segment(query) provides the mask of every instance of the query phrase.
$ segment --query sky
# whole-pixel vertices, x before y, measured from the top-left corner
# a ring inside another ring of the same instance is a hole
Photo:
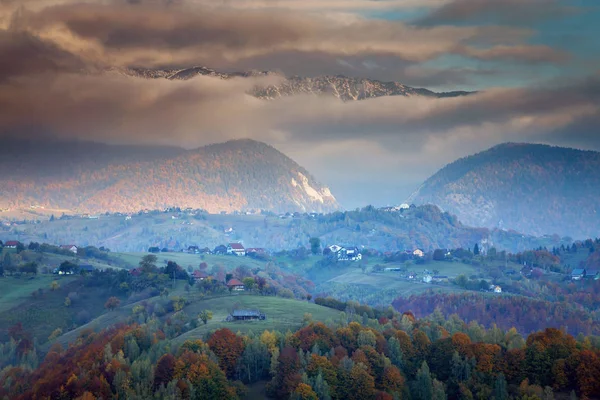
[[[174,145],[189,148],[240,138],[251,138],[271,144],[308,169],[320,181],[330,187],[344,207],[401,204],[426,178],[453,160],[508,141],[544,143],[600,151],[600,4],[595,0],[71,0],[0,0],[0,135],[36,137],[54,136],[112,143]],[[225,71],[272,70],[284,75],[314,76],[336,74],[397,82],[438,91],[460,90],[479,91],[473,96],[443,99],[396,96],[347,103],[330,97],[297,96],[265,101],[246,94],[254,86],[271,84],[279,77],[225,79],[198,77],[188,81],[147,80],[125,76],[118,71],[126,67],[181,68],[197,65]]]

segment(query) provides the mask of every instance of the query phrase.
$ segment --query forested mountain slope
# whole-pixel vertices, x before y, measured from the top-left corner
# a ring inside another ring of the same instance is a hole
[[[5,140],[0,149],[0,209],[36,206],[68,210],[72,213],[135,212],[144,209],[161,209],[170,206],[200,208],[212,212],[259,209],[275,211],[330,211],[339,208],[336,200],[327,188],[317,182],[306,170],[277,150],[263,143],[250,140],[237,140],[190,150],[168,147],[118,146],[84,142],[74,142]]]
[[[410,201],[419,204],[432,203],[457,216],[465,225],[508,228],[535,235],[550,234],[568,235],[576,238],[597,237],[600,227],[600,153],[544,145],[507,143],[477,154],[457,160],[442,169],[427,180],[418,191],[411,196]]]

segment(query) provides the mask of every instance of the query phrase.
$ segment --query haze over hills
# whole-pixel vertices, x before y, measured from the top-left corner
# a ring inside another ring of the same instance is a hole
[[[0,150],[0,170],[4,171],[0,179],[0,208],[7,209],[35,206],[66,210],[71,213],[134,212],[144,209],[160,209],[171,206],[199,208],[211,212],[264,209],[276,212],[294,211],[319,212],[337,210],[338,203],[327,187],[320,184],[302,167],[272,147],[254,140],[237,140],[190,150],[170,147],[118,146],[83,142],[33,141],[5,140]]]
[[[432,203],[457,216],[461,222],[471,226],[502,227],[536,235],[549,234],[567,235],[578,239],[598,236],[600,223],[600,153],[536,144],[506,143],[477,154],[460,159],[448,165],[432,176],[408,200],[417,204]]]
[[[199,66],[190,68],[174,69],[154,69],[134,68],[122,69],[118,72],[131,76],[153,79],[186,80],[191,79],[199,75],[217,77],[224,79],[266,76],[277,76],[282,78],[279,83],[252,89],[251,94],[262,99],[273,99],[281,97],[302,94],[331,95],[344,101],[360,100],[385,96],[421,96],[438,98],[464,96],[474,92],[456,91],[438,93],[427,89],[410,87],[398,82],[384,82],[372,79],[347,77],[342,75],[330,76],[326,75],[314,77],[304,77],[294,76],[286,77],[278,73],[270,71],[224,72],[204,67]]]

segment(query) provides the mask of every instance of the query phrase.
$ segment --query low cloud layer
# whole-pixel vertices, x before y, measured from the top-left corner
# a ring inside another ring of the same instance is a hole
[[[321,3],[247,1],[230,8],[227,3],[183,2],[165,6],[163,2],[80,2],[58,1],[51,6],[32,0],[21,9],[12,2],[0,2],[0,60],[0,135],[47,135],[115,143],[176,144],[189,148],[246,136],[271,143],[300,162],[337,192],[346,206],[400,202],[430,174],[456,158],[508,140],[553,143],[600,150],[600,140],[593,128],[600,119],[600,75],[553,81],[527,87],[502,87],[491,84],[476,95],[456,98],[390,97],[343,103],[332,97],[298,96],[263,102],[247,94],[252,87],[271,84],[276,77],[223,79],[201,76],[188,81],[134,78],[119,73],[117,68],[131,66],[207,65],[232,70],[262,67],[305,75],[345,73],[374,78],[394,75],[421,83],[431,82],[468,84],[472,77],[492,80],[503,73],[500,62],[539,68],[562,68],[575,62],[572,54],[547,45],[527,42],[534,33],[525,27],[498,23],[475,26],[448,26],[442,21],[472,18],[485,12],[483,3],[473,0],[476,10],[460,11],[466,1],[428,1],[431,10],[418,24],[369,18],[354,11],[382,7],[404,10],[410,2],[328,1]],[[462,67],[434,63],[442,56],[470,60]],[[362,198],[352,194],[357,181],[366,189]]]

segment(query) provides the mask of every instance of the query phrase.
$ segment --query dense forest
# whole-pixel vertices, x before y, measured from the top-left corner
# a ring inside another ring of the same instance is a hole
[[[597,235],[597,227],[600,223],[600,216],[597,199],[600,193],[600,153],[542,145],[509,143],[497,146],[483,152],[455,161],[442,169],[427,180],[410,199],[417,204],[432,203],[456,215],[463,223],[474,226],[496,227],[500,226],[535,235],[556,234],[580,239]]]
[[[0,176],[0,186],[6,189],[0,197],[0,207],[8,208],[38,206],[82,213],[103,213],[107,211],[134,212],[144,209],[161,209],[172,206],[199,208],[212,212],[267,209],[273,211],[331,211],[338,208],[338,204],[327,188],[318,183],[308,172],[292,160],[268,145],[250,140],[241,140],[212,145],[189,151],[170,147],[112,146],[97,143],[75,142],[5,140],[0,150],[0,169],[11,173]]]
[[[263,331],[237,334],[227,328],[218,329],[202,338],[191,339],[179,344],[171,340],[164,324],[151,315],[141,322],[121,325],[99,332],[85,331],[66,349],[55,343],[44,355],[40,354],[26,332],[18,325],[11,328],[11,340],[0,347],[3,368],[0,374],[0,396],[12,399],[48,398],[57,399],[238,399],[258,390],[272,398],[283,399],[403,399],[426,400],[491,398],[498,400],[519,399],[536,400],[553,399],[555,395],[596,399],[600,394],[600,343],[597,337],[586,337],[578,340],[560,330],[549,328],[523,338],[514,328],[506,331],[496,327],[488,330],[475,323],[467,324],[454,315],[446,321],[438,311],[425,319],[418,320],[410,313],[385,312],[378,319],[370,318],[366,311],[361,317],[348,307],[338,321],[318,322],[305,315],[305,325],[294,332]]]

